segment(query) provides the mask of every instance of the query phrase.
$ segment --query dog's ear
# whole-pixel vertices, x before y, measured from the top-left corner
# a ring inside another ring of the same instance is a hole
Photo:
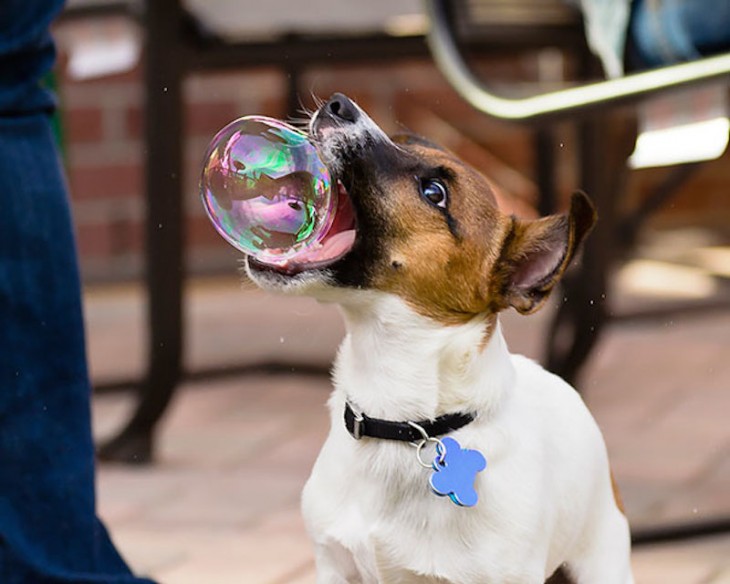
[[[577,192],[572,195],[569,214],[549,216],[538,220],[524,222],[513,219],[510,233],[505,240],[497,270],[500,276],[497,280],[500,287],[496,292],[502,309],[510,305],[523,314],[533,313],[543,305],[552,289],[567,268],[581,242],[590,231],[597,219],[595,208],[587,196],[581,192]]]

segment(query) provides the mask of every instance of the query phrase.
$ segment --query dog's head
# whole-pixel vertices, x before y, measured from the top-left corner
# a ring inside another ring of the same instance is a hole
[[[301,263],[292,269],[266,265],[247,258],[248,275],[262,288],[308,295],[348,303],[373,291],[396,294],[419,313],[446,324],[464,323],[477,315],[495,313],[510,306],[525,314],[538,310],[566,268],[578,246],[595,222],[595,210],[585,194],[573,194],[569,213],[525,222],[499,212],[488,180],[447,151],[423,139],[405,134],[389,138],[356,104],[342,94],[336,94],[315,113],[310,123],[310,137],[341,187],[338,213],[323,246],[332,250],[317,261]],[[347,240],[346,246],[330,242]],[[345,236],[354,227],[355,237]]]

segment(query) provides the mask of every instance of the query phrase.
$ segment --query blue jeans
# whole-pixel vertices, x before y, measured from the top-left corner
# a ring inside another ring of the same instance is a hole
[[[38,82],[54,63],[54,49],[47,25],[61,9],[62,0],[0,0],[0,584],[120,583],[133,584],[151,583],[134,577],[116,550],[95,513],[94,454],[90,423],[90,388],[86,365],[80,289],[73,232],[64,180],[48,119],[55,100]]]
[[[730,0],[634,0],[630,26],[630,36],[636,53],[639,59],[638,67],[653,67],[677,62],[694,60],[703,56],[730,50]]]

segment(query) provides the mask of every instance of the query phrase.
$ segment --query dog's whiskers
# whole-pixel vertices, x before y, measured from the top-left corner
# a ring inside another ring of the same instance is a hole
[[[315,108],[318,109],[325,105],[325,101],[317,96],[313,91],[310,91],[310,95],[315,105]]]
[[[300,130],[305,131],[308,129],[311,118],[307,117],[308,118],[302,118],[289,116],[287,119],[287,123],[295,127]]]

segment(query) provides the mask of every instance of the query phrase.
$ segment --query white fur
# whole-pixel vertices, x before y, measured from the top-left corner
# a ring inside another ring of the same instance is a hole
[[[330,400],[331,429],[303,493],[303,514],[316,548],[318,584],[370,583],[542,583],[563,561],[580,584],[631,584],[628,525],[613,498],[605,446],[598,428],[578,394],[562,380],[523,357],[510,355],[498,324],[482,350],[487,325],[482,318],[461,326],[444,327],[417,314],[397,297],[378,292],[346,291],[332,291],[342,306],[348,331],[336,359],[335,388]],[[347,433],[343,421],[345,399],[369,416],[397,420],[419,420],[457,411],[477,412],[478,419],[452,434],[464,447],[481,450],[489,465],[477,478],[478,505],[463,509],[429,491],[429,471],[418,465],[414,449],[410,444],[367,438],[357,441]],[[332,301],[324,287],[317,286],[319,296]]]
[[[318,151],[330,171],[337,176],[342,170],[342,153],[349,151],[354,152],[365,147],[369,143],[376,142],[382,145],[400,149],[370,117],[354,102],[350,103],[360,112],[357,120],[353,123],[349,122],[338,127],[336,120],[335,125],[314,131],[315,124],[322,110],[317,111],[310,121],[309,128],[311,136],[317,136]]]

